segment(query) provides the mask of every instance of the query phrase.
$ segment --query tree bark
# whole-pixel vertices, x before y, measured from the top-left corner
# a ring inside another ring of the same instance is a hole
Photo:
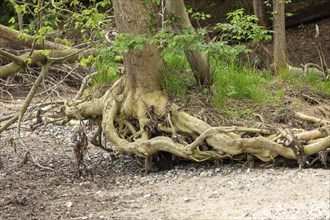
[[[133,89],[139,88],[150,91],[159,89],[159,85],[158,81],[161,70],[163,66],[159,51],[156,44],[145,43],[142,50],[135,49],[124,54],[125,78],[126,88]],[[151,4],[146,1],[136,0],[114,0],[113,2],[115,18],[118,30],[121,33],[128,33],[132,36],[135,36],[144,34],[151,35],[151,20],[150,13],[152,13]]]
[[[275,72],[278,76],[280,72],[285,70],[287,67],[287,60],[286,43],[285,22],[285,0],[273,0],[273,15],[274,37],[273,42],[274,58]]]
[[[21,12],[17,12],[18,23],[19,31],[23,31],[23,14]],[[12,0],[12,4],[14,8],[15,8],[17,4],[15,0]]]
[[[202,85],[210,85],[211,81],[211,73],[209,63],[207,57],[204,53],[197,51],[189,50],[185,50],[185,54],[192,70],[195,74],[195,77],[198,83]],[[194,29],[191,23],[183,0],[166,0],[166,5],[167,11],[175,16],[177,20],[174,24],[174,28],[177,34],[182,34],[182,28],[190,29],[193,34]]]
[[[265,5],[263,0],[253,0],[253,5],[254,15],[256,15],[257,16],[259,20],[258,19],[258,24],[264,27],[268,27],[268,20],[266,12]]]

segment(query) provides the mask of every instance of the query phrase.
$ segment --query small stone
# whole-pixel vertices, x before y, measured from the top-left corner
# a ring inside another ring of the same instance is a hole
[[[200,173],[200,177],[207,177],[207,172],[204,171]]]
[[[192,199],[185,197],[187,198],[182,199],[185,201],[183,202],[188,202]]]
[[[72,207],[73,203],[72,201],[67,201],[65,204],[66,207],[68,208]]]
[[[148,198],[151,197],[151,194],[146,194],[145,193],[144,198]]]

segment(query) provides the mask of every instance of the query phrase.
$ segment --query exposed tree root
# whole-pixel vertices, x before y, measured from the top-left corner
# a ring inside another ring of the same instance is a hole
[[[167,98],[160,91],[126,90],[120,79],[104,96],[98,99],[76,105],[69,104],[65,110],[66,115],[73,117],[89,117],[102,116],[102,126],[107,138],[119,153],[133,154],[146,159],[146,167],[151,169],[150,163],[152,155],[162,151],[170,153],[183,158],[199,162],[211,159],[231,157],[241,154],[247,154],[252,155],[266,162],[274,161],[277,156],[297,160],[302,167],[306,161],[306,157],[317,153],[330,147],[330,127],[326,126],[316,130],[297,133],[279,128],[269,129],[264,129],[237,127],[212,127],[208,124],[184,112],[179,111],[176,105],[168,102]],[[242,134],[255,134],[250,138],[241,138]]]

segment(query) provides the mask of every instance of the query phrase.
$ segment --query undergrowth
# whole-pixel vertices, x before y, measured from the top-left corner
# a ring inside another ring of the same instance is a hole
[[[196,82],[193,75],[192,71],[190,70],[188,62],[183,52],[181,53],[162,53],[162,56],[165,62],[165,70],[161,73],[160,77],[159,82],[163,91],[168,95],[183,98],[186,96],[188,90],[196,86]]]
[[[270,98],[268,95],[269,94],[268,90],[271,79],[271,75],[265,72],[259,72],[257,69],[251,68],[246,65],[239,65],[235,62],[219,62],[214,66],[213,81],[214,81],[213,92],[212,104],[216,107],[221,107],[225,106],[227,102],[231,99],[241,100],[242,99],[249,99],[257,103],[262,103],[266,101]]]
[[[313,92],[330,96],[330,80],[324,80],[317,74],[312,72],[304,76],[300,76],[294,75],[288,80],[291,82],[300,87],[306,87],[306,86]]]

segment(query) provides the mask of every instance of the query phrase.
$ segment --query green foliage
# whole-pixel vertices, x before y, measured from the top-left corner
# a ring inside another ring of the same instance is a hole
[[[254,23],[257,18],[254,16],[244,15],[244,11],[241,9],[227,15],[231,20],[229,24],[218,24],[217,27],[223,29],[219,41],[205,42],[205,37],[209,32],[205,29],[201,28],[194,33],[189,29],[184,29],[180,35],[175,34],[167,29],[161,29],[156,35],[154,41],[159,43],[162,50],[161,54],[169,67],[169,70],[162,74],[161,83],[163,88],[171,95],[183,96],[188,88],[195,85],[191,79],[193,75],[186,71],[189,67],[187,61],[184,59],[182,51],[187,50],[204,51],[213,62],[214,74],[213,73],[214,87],[216,92],[213,98],[213,103],[218,106],[225,104],[228,99],[236,99],[247,98],[259,103],[264,101],[264,92],[266,92],[266,79],[254,70],[244,66],[242,67],[235,64],[239,54],[249,52],[245,45],[231,43],[236,40],[251,40],[258,41],[271,39],[270,32]],[[204,19],[203,14],[196,14],[196,19]]]
[[[48,37],[52,36],[56,33],[57,42],[61,42],[57,38],[61,38],[66,44],[74,39],[79,33],[79,40],[83,39],[83,41],[88,42],[94,41],[100,39],[104,39],[105,31],[112,23],[113,18],[107,17],[106,16],[111,13],[104,13],[111,5],[110,0],[96,1],[92,0],[87,2],[82,0],[66,1],[61,0],[55,1],[48,0],[46,1],[34,1],[29,3],[25,1],[22,2],[18,1],[14,9],[16,13],[20,13],[23,15],[25,27],[23,32],[34,36],[38,43],[40,42]],[[7,18],[7,22],[13,24],[14,27],[17,27],[17,20],[16,18],[17,14],[10,14],[12,17]],[[8,2],[7,7],[10,8],[14,8]]]
[[[214,68],[213,81],[214,79],[214,95],[212,99],[213,106],[224,106],[231,99],[248,99],[252,100],[257,103],[261,103],[267,101],[267,88],[269,80],[269,75],[265,73],[263,74],[259,73],[256,69],[252,69],[246,66],[240,66],[233,62],[219,62]]]
[[[195,20],[198,22],[200,20],[204,21],[205,20],[212,17],[211,16],[210,14],[206,14],[202,12],[193,12],[193,10],[194,9],[190,8],[188,10],[187,8],[187,13],[190,14],[190,19]]]
[[[245,15],[243,9],[239,9],[229,13],[227,19],[230,19],[230,23],[220,23],[215,26],[223,31],[219,38],[223,39],[244,40],[252,40],[258,42],[264,40],[271,40],[272,36],[270,31],[256,24],[256,21],[259,19],[254,15]]]
[[[145,43],[152,43],[153,39],[148,38],[145,34],[133,37],[126,33],[118,34],[114,43],[109,47],[101,50],[100,54],[97,56],[93,65],[97,70],[98,74],[94,77],[92,81],[94,84],[105,83],[111,83],[115,80],[119,78],[120,72],[118,68],[118,63],[123,61],[122,54],[134,50],[142,50]]]
[[[97,74],[93,77],[91,81],[93,85],[104,84],[111,83],[118,79],[120,75],[120,73],[117,62],[121,61],[122,57],[117,53],[110,48],[105,48],[107,49],[102,49],[100,53],[95,59],[95,60],[91,61],[96,69],[98,74]]]

